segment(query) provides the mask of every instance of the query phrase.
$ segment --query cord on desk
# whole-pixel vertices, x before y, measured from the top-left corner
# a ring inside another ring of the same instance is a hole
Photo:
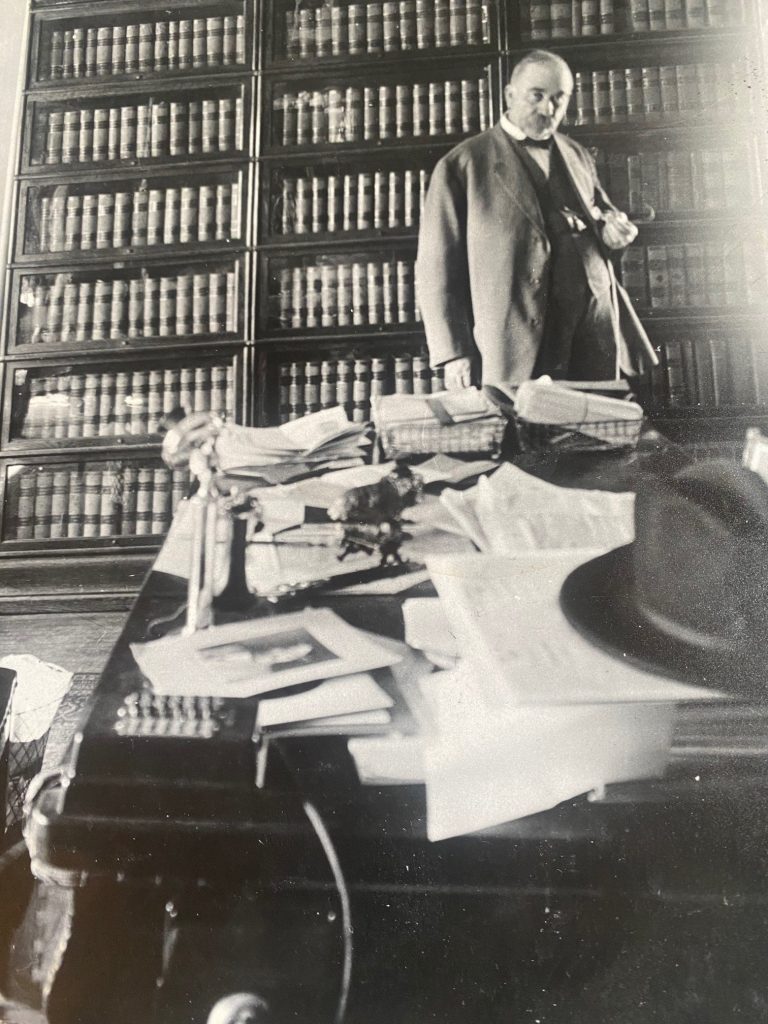
[[[160,617],[150,621],[146,629],[146,635],[147,639],[157,639],[163,634],[158,631],[163,627],[172,625],[186,612],[187,606],[186,600],[180,605],[168,616]]]
[[[351,980],[353,953],[353,933],[351,915],[351,904],[347,887],[335,847],[319,812],[309,800],[303,800],[302,806],[320,842],[333,875],[341,902],[343,942],[344,946],[341,987],[335,1018],[335,1024],[342,1024],[345,1016]]]

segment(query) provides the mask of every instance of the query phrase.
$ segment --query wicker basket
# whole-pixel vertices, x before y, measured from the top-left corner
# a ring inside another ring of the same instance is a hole
[[[543,452],[578,451],[589,452],[633,448],[637,446],[641,432],[643,420],[631,420],[591,421],[587,424],[549,424],[532,422],[516,415],[514,419],[516,437],[520,450],[529,453]],[[589,433],[584,432],[584,426],[588,427]]]
[[[379,438],[385,459],[393,459],[413,455],[425,455],[438,453],[455,454],[473,453],[499,455],[507,421],[501,417],[493,417],[485,420],[447,425],[436,423],[403,424],[380,429]]]

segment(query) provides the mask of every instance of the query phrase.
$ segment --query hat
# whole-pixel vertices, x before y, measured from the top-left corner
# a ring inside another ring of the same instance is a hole
[[[561,589],[561,604],[569,620],[594,642],[615,654],[670,676],[749,697],[768,692],[768,487],[758,475],[734,462],[716,460],[690,465],[667,478],[645,478],[638,487],[635,509],[635,543],[615,549],[582,565],[569,575]]]

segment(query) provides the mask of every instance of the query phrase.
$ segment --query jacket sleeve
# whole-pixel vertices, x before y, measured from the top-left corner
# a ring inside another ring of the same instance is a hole
[[[424,325],[432,365],[436,366],[462,356],[472,357],[475,351],[467,249],[467,201],[466,190],[453,165],[441,159],[432,175],[421,220],[415,274],[416,298]]]

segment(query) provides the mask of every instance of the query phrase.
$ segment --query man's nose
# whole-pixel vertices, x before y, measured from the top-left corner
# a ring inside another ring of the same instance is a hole
[[[556,109],[556,105],[554,100],[550,98],[542,98],[538,105],[538,109],[539,113],[544,114],[550,117],[553,117]]]

